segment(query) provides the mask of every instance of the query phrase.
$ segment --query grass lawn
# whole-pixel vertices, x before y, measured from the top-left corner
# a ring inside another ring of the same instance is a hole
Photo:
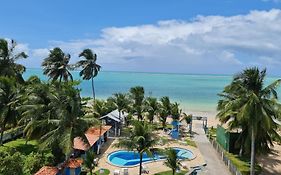
[[[167,171],[154,174],[155,175],[172,175],[172,171],[170,170],[171,171]],[[186,171],[182,171],[178,173],[175,173],[175,175],[184,175],[188,172]]]
[[[0,150],[10,148],[14,149],[22,154],[27,155],[31,153],[32,152],[37,152],[38,150],[38,145],[37,141],[33,140],[32,141],[28,141],[26,145],[26,140],[24,139],[18,139],[16,140],[5,143],[3,146],[0,146]]]
[[[239,155],[234,155],[230,153],[225,152],[228,157],[239,170],[243,175],[247,175],[250,174],[250,160],[249,158],[241,157],[237,156]],[[262,168],[258,165],[255,166],[256,174],[260,174],[262,169],[260,169]]]
[[[196,143],[192,140],[191,141],[188,137],[186,140],[186,143],[190,146],[197,147]]]
[[[96,175],[109,175],[110,174],[110,170],[106,169],[104,169],[104,173],[100,174],[102,173],[99,173],[99,170],[95,171]],[[88,174],[89,174],[89,173],[88,172]]]

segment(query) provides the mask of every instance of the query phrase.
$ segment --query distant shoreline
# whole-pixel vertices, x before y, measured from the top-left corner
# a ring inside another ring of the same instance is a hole
[[[118,73],[133,73],[144,74],[148,74],[171,75],[182,75],[199,76],[206,76],[217,77],[215,76],[222,77],[234,77],[232,76],[236,73],[230,74],[226,74],[208,73],[189,73],[171,72],[151,72],[133,71],[126,71],[108,70],[101,70],[101,72]],[[271,78],[281,78],[281,75],[267,75]],[[25,68],[28,70],[42,70],[42,68]],[[78,72],[81,70],[73,70],[70,72]]]

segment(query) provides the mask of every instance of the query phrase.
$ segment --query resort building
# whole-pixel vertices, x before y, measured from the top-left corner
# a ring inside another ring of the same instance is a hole
[[[74,138],[74,144],[73,148],[75,149],[75,153],[73,154],[79,155],[84,154],[86,150],[92,149],[98,154],[100,153],[100,149],[102,145],[106,142],[108,137],[109,131],[111,128],[111,126],[107,125],[99,127],[94,127],[90,128],[86,131],[85,136],[87,139],[89,144],[85,143],[81,137],[78,137]]]
[[[67,175],[79,175],[81,172],[81,168],[83,161],[82,159],[69,159],[69,161],[68,161],[64,164],[62,165],[64,169],[64,173],[62,174]]]
[[[61,174],[68,175],[79,175],[81,172],[81,168],[83,161],[82,159],[74,159],[70,158],[66,163],[64,163],[59,166],[60,168],[49,166],[45,166],[40,169],[35,175],[63,175]],[[62,173],[62,171],[63,169],[64,173]]]
[[[44,166],[36,173],[34,174],[37,175],[58,175],[59,171],[57,167],[48,166]]]
[[[122,125],[124,125],[126,121],[126,118],[128,115],[129,114],[123,111],[119,113],[119,111],[117,109],[113,111],[104,116],[103,116],[99,119],[102,120],[102,123],[106,123],[104,124],[112,126],[112,130],[111,128],[110,133],[113,133],[115,137],[118,136],[120,136],[121,132]]]

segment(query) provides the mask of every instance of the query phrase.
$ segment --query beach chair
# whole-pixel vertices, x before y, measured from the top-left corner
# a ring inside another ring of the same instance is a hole
[[[188,169],[187,165],[185,163],[181,163],[181,165],[184,169]]]
[[[147,167],[143,165],[142,168],[142,173],[145,174],[149,174],[149,170],[148,167]]]
[[[112,174],[116,175],[120,175],[120,170],[114,170],[114,173]]]
[[[104,173],[104,169],[102,167],[99,171],[99,174],[103,174]]]
[[[122,171],[123,175],[129,175],[128,170],[128,168],[122,168]]]
[[[98,165],[99,158],[95,158],[93,162],[95,166],[99,166]]]

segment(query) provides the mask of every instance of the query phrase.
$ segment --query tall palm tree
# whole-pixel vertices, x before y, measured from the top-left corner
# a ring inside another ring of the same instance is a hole
[[[242,72],[235,76],[231,85],[227,86],[224,92],[220,95],[224,97],[224,99],[220,101],[218,107],[219,111],[218,116],[222,122],[233,121],[231,124],[239,126],[243,129],[248,131],[248,138],[250,138],[251,144],[251,163],[250,174],[254,175],[255,159],[256,148],[259,152],[261,149],[268,149],[268,144],[272,144],[271,135],[280,135],[275,131],[277,127],[273,119],[277,118],[280,114],[279,115],[278,109],[281,105],[277,102],[277,94],[276,89],[280,83],[281,80],[277,80],[268,86],[264,87],[264,80],[266,76],[266,71],[265,69],[261,71],[256,67],[246,69]]]
[[[143,112],[144,93],[144,88],[140,86],[135,86],[137,87],[133,87],[130,89],[130,93],[133,101],[133,105],[132,108],[133,112],[137,114],[138,118],[138,120],[143,120],[142,112]]]
[[[20,116],[20,114],[17,108],[20,106],[20,95],[15,85],[15,80],[11,78],[5,77],[0,77],[0,128],[1,132],[0,137],[0,145],[4,144],[3,143],[2,138],[3,140],[3,135],[6,128],[6,125],[9,124],[16,125],[18,120]]]
[[[111,97],[107,100],[110,101],[114,104],[118,111],[119,115],[119,119],[121,119],[121,112],[128,109],[129,101],[129,100],[126,95],[127,94],[120,93],[117,93],[113,94],[113,97]]]
[[[22,74],[25,70],[25,67],[22,65],[15,62],[19,60],[19,59],[26,58],[28,57],[26,53],[25,52],[15,53],[15,51],[17,43],[13,40],[12,39],[10,45],[7,40],[3,39],[0,39],[0,76],[16,77],[19,82],[24,82],[23,77],[22,79]]]
[[[189,125],[189,132],[191,136],[192,133],[192,114],[187,115],[186,113],[183,113],[183,117],[182,120],[185,120],[186,124]]]
[[[165,153],[166,157],[166,161],[163,163],[167,166],[172,169],[172,174],[175,175],[176,171],[176,170],[180,168],[180,160],[177,155],[177,153],[174,149],[170,148],[166,149]]]
[[[133,127],[132,129],[128,129],[128,137],[124,137],[119,139],[115,146],[118,147],[124,148],[130,150],[139,152],[140,160],[139,175],[141,175],[142,171],[143,154],[145,153],[152,156],[151,149],[156,145],[157,141],[156,137],[152,131],[151,127],[147,124],[147,123],[139,121],[135,121],[137,122],[133,123]]]
[[[165,96],[160,99],[161,104],[160,102],[159,114],[159,118],[162,124],[163,128],[164,129],[166,125],[166,121],[168,116],[172,114],[171,103],[169,97]]]
[[[63,81],[61,80],[68,81],[69,79],[73,82],[73,78],[70,71],[72,68],[72,66],[70,64],[69,66],[70,56],[71,58],[70,54],[66,54],[58,47],[57,47],[52,50],[50,50],[50,53],[48,57],[44,59],[43,63],[42,64],[43,70],[43,74],[48,76],[53,82],[59,79],[59,82]]]
[[[171,104],[171,113],[173,120],[179,120],[180,118],[181,113],[181,109],[179,107],[179,103],[174,102],[176,103]]]
[[[147,97],[145,101],[145,111],[148,112],[148,116],[147,116],[149,121],[151,122],[149,123],[153,123],[154,117],[156,114],[158,110],[159,106],[157,99],[158,98],[151,97]]]
[[[82,67],[82,71],[81,69],[79,76],[80,75],[81,77],[82,75],[84,80],[89,80],[91,79],[92,84],[92,88],[93,98],[95,101],[95,94],[94,81],[94,77],[96,77],[101,68],[101,66],[96,63],[97,59],[97,55],[93,53],[91,49],[84,49],[79,55],[79,57],[83,57],[86,59],[82,60],[81,60],[76,63],[78,67]]]

